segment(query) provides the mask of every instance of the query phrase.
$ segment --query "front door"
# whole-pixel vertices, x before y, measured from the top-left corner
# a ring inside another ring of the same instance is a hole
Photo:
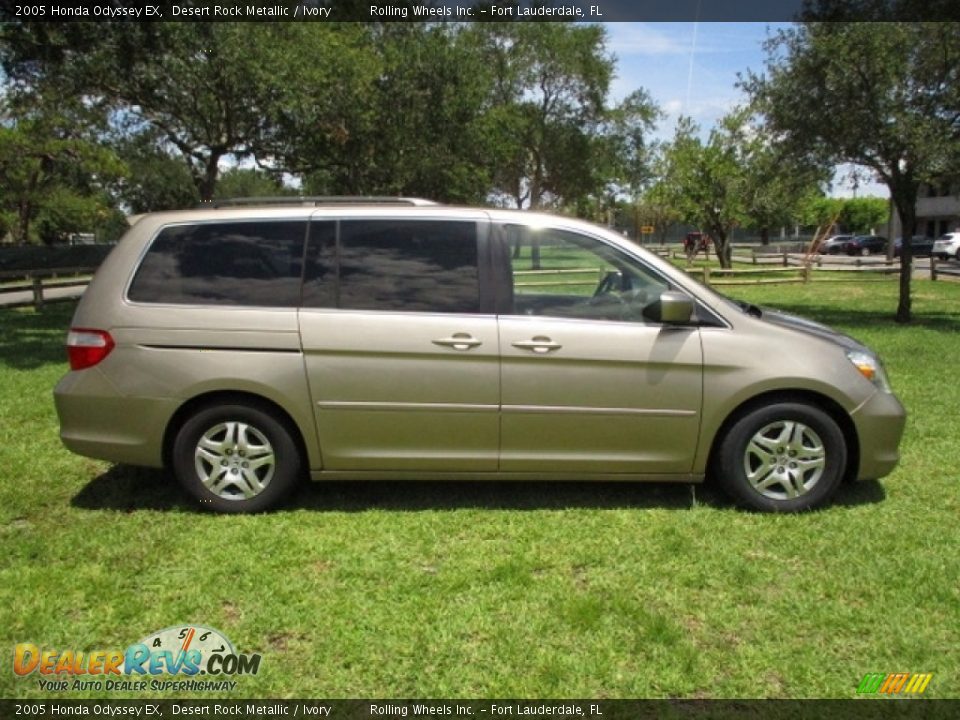
[[[299,318],[302,344],[325,470],[491,471],[497,468],[499,381],[499,345],[496,320],[480,293],[478,238],[486,232],[487,222],[479,217],[473,220],[315,219],[312,224],[302,307]]]
[[[499,262],[510,265],[509,272],[498,273],[508,292],[501,293],[500,340],[502,360],[501,471],[680,474],[690,472],[699,430],[702,393],[702,356],[699,332],[695,326],[669,326],[647,320],[644,311],[669,284],[638,260],[592,236],[571,232],[514,225],[501,228]]]

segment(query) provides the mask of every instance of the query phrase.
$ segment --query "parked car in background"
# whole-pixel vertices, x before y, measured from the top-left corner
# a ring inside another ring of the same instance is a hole
[[[710,250],[711,238],[708,234],[698,231],[688,232],[683,241],[683,247],[688,259],[692,259],[702,251],[708,259]]]
[[[951,233],[946,233],[936,240],[933,245],[932,254],[942,259],[954,258],[960,261],[960,231],[956,231]]]
[[[821,254],[841,254],[845,253],[849,242],[853,239],[853,235],[835,235],[827,239],[820,244],[818,251]]]
[[[912,256],[917,257],[929,257],[933,251],[934,240],[925,236],[914,236],[911,241]],[[896,238],[894,242],[894,257],[900,257],[902,252],[902,238]]]
[[[886,252],[887,246],[887,238],[881,236],[865,235],[863,236],[856,236],[846,245],[846,251],[848,255],[852,255],[867,256],[873,254],[882,254]]]

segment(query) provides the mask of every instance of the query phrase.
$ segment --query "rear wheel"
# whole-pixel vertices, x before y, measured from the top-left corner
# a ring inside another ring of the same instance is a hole
[[[264,410],[246,404],[212,406],[202,409],[185,422],[176,436],[173,449],[173,464],[176,475],[183,487],[205,507],[228,513],[258,512],[273,507],[293,488],[300,476],[302,463],[298,448],[285,424]]]
[[[823,506],[834,493],[842,478],[847,459],[847,450],[843,434],[833,419],[817,407],[800,403],[779,403],[751,411],[737,420],[722,439],[716,463],[720,483],[732,497],[742,505],[756,510],[772,512],[795,512]]]

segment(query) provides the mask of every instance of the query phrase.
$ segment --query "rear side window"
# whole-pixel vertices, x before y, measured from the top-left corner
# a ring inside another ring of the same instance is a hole
[[[417,220],[347,220],[340,223],[336,252],[339,268],[332,293],[328,291],[332,273],[326,272],[327,284],[317,274],[317,268],[329,268],[324,262],[314,263],[313,257],[319,252],[313,239],[304,295],[304,305],[335,307],[343,309],[451,313],[478,313],[480,308],[478,271],[477,226],[475,222]]]
[[[306,232],[306,221],[257,221],[253,222],[213,223],[167,227],[159,233],[145,255],[128,292],[129,299],[137,302],[242,306],[296,307],[299,303],[303,250]]]

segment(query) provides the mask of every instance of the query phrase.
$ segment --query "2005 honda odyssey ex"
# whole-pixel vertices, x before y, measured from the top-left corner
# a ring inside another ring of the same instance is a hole
[[[156,213],[138,219],[100,268],[77,308],[67,341],[71,369],[54,390],[63,441],[73,452],[117,462],[169,468],[202,505],[226,512],[259,511],[274,505],[306,473],[316,479],[581,479],[698,482],[713,477],[742,505],[761,510],[796,511],[823,505],[843,480],[879,478],[895,468],[905,415],[874,352],[850,338],[800,318],[731,302],[607,229],[571,219],[524,212],[446,207],[420,201],[324,200]]]

